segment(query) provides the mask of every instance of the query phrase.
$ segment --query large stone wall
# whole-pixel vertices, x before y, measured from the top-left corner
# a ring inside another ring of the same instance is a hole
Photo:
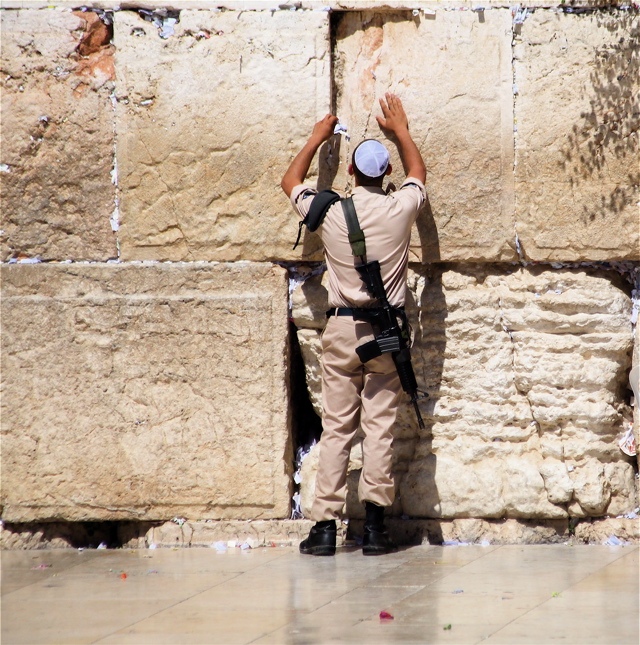
[[[418,378],[431,397],[421,403],[428,429],[419,433],[408,407],[399,414],[394,466],[399,490],[394,515],[457,522],[464,518],[552,521],[622,515],[637,507],[637,462],[619,451],[618,440],[633,419],[628,382],[634,344],[632,308],[640,296],[640,216],[638,209],[638,11],[611,9],[573,13],[547,8],[515,12],[489,1],[481,11],[466,3],[316,2],[273,8],[262,2],[144,2],[144,11],[126,10],[107,0],[84,12],[65,0],[56,5],[16,0],[2,4],[2,144],[0,163],[2,207],[2,520],[17,523],[57,520],[282,520],[289,517],[296,427],[305,421],[292,418],[287,306],[290,297],[312,405],[320,413],[320,338],[327,303],[321,268],[288,295],[284,269],[272,263],[290,263],[300,276],[322,259],[318,237],[309,233],[293,252],[297,223],[278,182],[318,118],[333,109],[349,131],[324,145],[310,172],[309,183],[350,190],[346,168],[353,146],[366,136],[380,136],[378,99],[388,90],[400,94],[409,113],[412,133],[426,160],[428,200],[412,236],[409,292]],[[302,465],[302,511],[309,509],[317,455],[313,450]],[[352,452],[348,514],[362,515],[353,488],[363,459],[357,442]],[[402,180],[401,164],[391,140],[395,184]]]
[[[81,57],[78,50],[89,24],[80,15],[59,11],[3,11],[1,15],[2,54],[1,61],[3,76],[1,174],[2,223],[0,237],[0,260],[20,257],[36,257],[42,259],[105,260],[118,257],[110,222],[114,207],[115,188],[112,182],[114,147],[113,109],[109,97],[113,84],[113,46],[108,44],[108,34],[97,34],[107,38],[107,44],[101,47],[100,40]]]
[[[398,494],[395,512],[416,517],[502,517],[546,519],[625,514],[636,508],[634,459],[621,453],[617,440],[630,424],[633,412],[620,398],[621,388],[630,370],[633,338],[629,289],[616,272],[468,264],[429,268],[415,267],[409,277],[410,317],[415,323],[414,364],[418,380],[430,395],[421,405],[427,429],[419,432],[410,405],[401,410],[395,432],[394,459]],[[313,325],[309,311],[327,309],[326,293],[319,276],[313,279],[293,297],[296,322],[301,326]],[[310,327],[297,332],[303,351],[315,359],[307,361],[310,375],[319,372],[318,330]],[[309,510],[316,467],[314,454],[303,463],[303,510]],[[363,452],[356,447],[351,457],[352,484],[357,481]],[[319,388],[319,379],[307,378],[315,391]],[[363,512],[355,502],[350,512],[357,516]]]
[[[602,13],[575,15],[552,12],[536,12],[524,21],[514,47],[514,75],[517,87],[515,114],[517,126],[516,149],[516,219],[519,238],[525,256],[537,260],[564,260],[568,257],[595,260],[622,258],[639,259],[640,239],[639,201],[640,197],[640,169],[638,165],[638,148],[640,56],[639,21],[637,15]]]
[[[286,271],[269,264],[165,265],[61,264],[3,267],[2,436],[3,517],[5,521],[121,519],[156,520],[180,516],[217,519],[278,518],[289,515],[291,450],[287,406],[287,346]]]
[[[292,217],[278,185],[289,159],[302,147],[308,135],[308,125],[330,109],[329,44],[328,14],[324,12],[230,12],[182,11],[173,37],[161,39],[155,24],[143,21],[136,12],[118,12],[115,23],[118,116],[117,120],[122,259],[187,260],[277,260],[291,255]]]
[[[438,12],[433,16],[415,15],[410,12],[386,14],[367,12],[345,13],[338,23],[336,37],[336,69],[338,88],[337,113],[348,125],[352,140],[341,148],[342,168],[339,178],[346,184],[346,168],[355,145],[364,138],[377,137],[380,133],[375,117],[380,111],[378,100],[387,91],[398,92],[411,116],[411,131],[426,160],[429,203],[423,210],[412,241],[412,256],[416,261],[453,260],[517,260],[513,228],[514,199],[513,184],[513,106],[511,56],[511,12],[507,9],[497,9],[480,15],[474,12]],[[394,150],[392,181],[399,186],[404,177],[400,159]]]

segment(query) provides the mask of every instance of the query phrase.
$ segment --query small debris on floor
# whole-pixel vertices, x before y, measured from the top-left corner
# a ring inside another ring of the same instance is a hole
[[[394,620],[394,616],[389,613],[385,611],[381,611],[379,615],[380,620],[383,621]]]

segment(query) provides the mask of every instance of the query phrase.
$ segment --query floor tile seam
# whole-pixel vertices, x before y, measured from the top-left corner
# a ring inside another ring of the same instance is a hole
[[[39,585],[53,577],[57,577],[62,575],[75,568],[81,566],[87,562],[80,562],[82,563],[75,564],[71,566],[59,573],[53,571],[45,577],[44,577],[37,581],[24,585],[19,588],[5,594],[1,594],[3,602],[10,596],[23,590],[35,586]],[[97,554],[90,556],[90,560],[94,560],[97,556]]]
[[[563,592],[567,592],[571,590],[578,585],[581,584],[589,578],[599,573],[608,567],[614,564],[623,558],[633,553],[638,550],[638,547],[634,545],[634,547],[627,552],[623,552],[617,557],[610,561],[606,564],[591,572],[585,575],[579,580],[578,580],[565,589],[564,588]]]
[[[553,600],[553,597],[548,597],[528,609],[504,624],[501,627],[474,644],[477,645],[482,642],[501,632],[513,623],[520,620],[527,615]],[[597,572],[616,561],[626,554],[621,554],[619,557],[611,561],[607,564],[593,572],[584,576],[581,580],[561,590],[560,594],[569,590],[574,586],[578,584]]]
[[[342,598],[348,594],[358,590],[359,589],[365,589],[371,585],[358,585],[344,592],[340,595],[328,601],[316,608],[312,611],[304,612],[307,616],[311,616],[325,607],[326,607],[332,603],[338,601]],[[363,622],[363,619],[359,619],[352,623],[349,623],[349,627],[352,628],[359,624],[359,623]],[[276,631],[280,629],[285,626],[282,626],[266,635],[270,635]],[[412,593],[417,593],[423,589],[421,587]],[[402,599],[405,600],[414,594],[410,594]],[[291,620],[290,622],[286,624],[290,624]]]
[[[359,589],[366,589],[371,587],[371,585],[365,585],[367,586],[360,585],[344,593],[340,596],[315,609],[311,612],[307,612],[307,615],[312,615],[325,607],[348,594]],[[405,596],[400,601],[394,601],[388,606],[391,607],[400,602],[404,602],[416,594],[424,590],[425,586],[410,585],[413,587],[419,587],[415,591]],[[349,624],[349,628],[353,628],[367,620],[371,620],[371,618],[361,618]]]
[[[492,555],[497,552],[503,549],[506,545],[492,545],[489,547],[481,547],[484,548],[491,548],[488,552],[480,554],[457,568],[457,571],[460,571],[469,566],[488,556]],[[456,547],[448,547],[451,548],[456,548],[463,549],[468,547],[462,546],[458,546]],[[451,566],[456,566],[454,565],[448,565]]]
[[[483,554],[456,568],[455,570],[447,572],[443,572],[443,575],[434,579],[423,585],[421,591],[430,587],[445,580],[449,577],[458,575],[468,566],[476,562],[480,559],[502,548],[502,545],[500,545],[493,549],[487,554]]]
[[[106,638],[116,635],[123,630],[131,628],[164,612],[207,592],[212,589],[231,580],[233,580],[244,574],[241,573],[236,574],[236,575],[221,581],[201,591],[196,592],[191,595],[180,600],[167,605],[139,620],[134,621],[115,630],[106,634],[102,635],[96,640],[92,641],[92,645],[97,644]]]
[[[454,571],[450,572],[448,575],[456,574],[464,570],[465,568],[478,562],[478,560],[485,556],[480,556],[480,558],[476,558],[470,561],[459,567]],[[601,568],[608,566],[619,559],[619,557],[624,557],[624,555],[628,555],[628,552],[608,562],[600,567]],[[500,545],[497,549],[503,549],[510,546],[515,546],[519,547],[524,546],[526,547],[528,545]],[[531,545],[534,546],[549,546],[553,547],[559,545]],[[633,549],[629,552],[632,552],[640,547],[633,545]],[[592,575],[591,573],[586,575]],[[495,551],[490,552],[494,553]]]

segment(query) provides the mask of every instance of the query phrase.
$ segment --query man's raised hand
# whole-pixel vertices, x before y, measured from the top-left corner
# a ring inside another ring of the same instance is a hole
[[[385,93],[385,100],[379,99],[384,117],[376,117],[380,127],[395,135],[396,142],[407,175],[424,183],[426,179],[426,169],[421,154],[411,136],[408,129],[408,120],[400,99],[392,93]]]
[[[309,170],[310,165],[314,156],[321,145],[333,135],[334,129],[338,121],[338,117],[328,114],[325,117],[315,124],[311,135],[307,142],[291,163],[288,169],[282,179],[281,186],[286,195],[289,197],[296,186],[303,183]]]
[[[328,114],[315,124],[311,137],[321,143],[329,139],[334,133],[334,129],[338,121],[338,117],[330,114]]]
[[[383,114],[383,117],[377,116],[376,118],[381,128],[388,130],[397,135],[400,130],[408,130],[408,120],[401,101],[399,97],[391,93],[385,93],[385,99],[379,99]]]

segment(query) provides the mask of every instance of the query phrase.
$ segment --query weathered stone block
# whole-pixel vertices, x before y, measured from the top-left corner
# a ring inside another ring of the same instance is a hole
[[[289,516],[290,462],[287,380],[287,271],[272,265],[243,263],[211,265],[119,265],[115,264],[11,265],[3,267],[2,435],[3,519],[12,523],[51,519],[79,520],[116,519],[161,520],[177,516],[218,519],[284,518]]]
[[[416,267],[409,271],[408,309],[415,329],[414,366],[420,386],[429,392],[430,398],[420,403],[427,431],[418,433],[411,406],[401,406],[395,432],[394,469],[400,495],[394,512],[420,517],[553,518],[623,514],[637,506],[632,458],[627,458],[616,445],[630,415],[621,393],[626,382],[633,344],[629,287],[615,271],[476,265],[444,267]],[[321,281],[314,277],[305,293],[298,286],[298,306],[304,312],[303,294],[320,310]],[[303,491],[313,477],[314,461],[303,464]]]
[[[326,324],[326,312],[328,308],[328,273],[324,271],[318,275],[311,275],[302,282],[296,285],[291,295],[293,323],[300,328],[313,328],[322,330]]]
[[[628,477],[629,460],[619,451],[616,440],[628,412],[619,391],[628,370],[632,345],[629,290],[615,272],[521,268],[510,270],[491,268],[458,267],[425,275],[415,274],[410,278],[413,301],[419,304],[419,330],[415,350],[418,380],[426,384],[432,399],[423,405],[428,429],[415,444],[416,459],[410,463],[401,486],[403,509],[412,515],[554,518],[568,514],[592,516],[632,509],[635,503],[635,490]],[[567,475],[549,472],[549,457],[564,463]],[[398,433],[408,441],[411,434],[403,424]],[[627,484],[614,486],[611,481],[620,479]]]
[[[314,410],[317,415],[322,417],[322,399],[321,395],[322,375],[322,369],[321,358],[322,354],[321,337],[321,331],[314,329],[300,329],[297,333],[299,343],[305,367],[306,380],[311,402]]]
[[[124,11],[116,13],[117,109],[118,156],[122,222],[120,237],[123,259],[198,260],[258,260],[301,257],[290,250],[297,231],[295,216],[279,185],[286,168],[307,139],[312,124],[329,110],[330,85],[328,43],[329,29],[327,12],[228,12],[184,10],[175,26],[175,35],[162,40],[155,25],[141,19],[137,13]],[[307,253],[318,247],[317,241],[304,243]]]
[[[514,50],[517,91],[515,106],[517,123],[516,154],[517,232],[525,255],[536,260],[600,260],[640,258],[640,233],[638,147],[640,61],[638,57],[640,19],[634,11],[578,15],[540,10],[526,18]]]
[[[95,14],[88,12],[83,17],[66,11],[47,9],[35,11],[1,11],[3,88],[2,97],[2,144],[0,172],[2,207],[2,224],[0,258],[5,261],[13,257],[37,257],[44,259],[106,260],[117,256],[116,242],[109,220],[115,208],[115,188],[111,180],[114,151],[114,114],[109,95],[113,87],[113,48],[107,43],[95,39],[79,53],[89,23],[102,25]]]
[[[429,202],[422,210],[412,242],[412,258],[417,261],[450,260],[510,260],[516,257],[513,230],[513,109],[511,55],[511,12],[505,8],[478,13],[467,11],[439,11],[433,16],[409,12],[348,12],[340,19],[337,29],[335,72],[338,117],[349,127],[350,141],[342,140],[340,149],[341,167],[336,185],[348,185],[346,170],[354,147],[364,138],[384,138],[374,116],[382,114],[378,101],[387,90],[397,93],[401,98],[409,117],[411,132],[424,157],[428,171],[426,184]],[[398,186],[404,177],[395,146],[388,141],[394,169],[390,179]]]

